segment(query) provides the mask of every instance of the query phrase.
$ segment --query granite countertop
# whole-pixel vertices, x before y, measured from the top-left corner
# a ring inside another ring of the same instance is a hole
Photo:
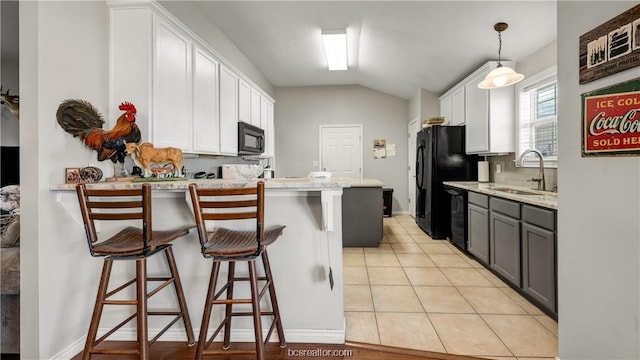
[[[338,189],[352,186],[351,179],[340,178],[324,180],[305,178],[274,178],[264,180],[266,189],[285,189],[302,190],[307,189],[314,190],[329,189],[333,188]],[[217,188],[248,187],[255,186],[256,182],[261,179],[244,180],[240,179],[184,179],[186,180],[164,181],[157,181],[149,182],[152,186],[152,190],[187,190],[190,183],[196,183],[199,187],[208,188]],[[102,189],[127,189],[140,187],[144,182],[121,181],[119,182],[105,182],[91,183],[87,184],[87,188]],[[52,191],[71,191],[75,190],[75,184],[52,184],[48,189]]]
[[[346,181],[350,182],[350,187],[384,187],[385,185],[384,183],[377,179],[358,179],[340,178],[336,178],[336,180]]]
[[[446,181],[442,184],[467,190],[494,196],[552,209],[558,209],[558,197],[557,193],[545,191],[541,191],[533,189],[497,183],[483,183],[468,181],[464,182],[454,181]],[[532,194],[519,194],[505,191],[499,189],[508,189],[527,192]]]

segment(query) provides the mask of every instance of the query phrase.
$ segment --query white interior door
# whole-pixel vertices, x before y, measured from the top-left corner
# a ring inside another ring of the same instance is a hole
[[[362,178],[362,165],[363,161],[362,154],[362,125],[320,125],[320,170],[331,172],[333,177]]]
[[[408,206],[410,215],[415,218],[415,214],[416,176],[415,168],[416,162],[416,141],[418,129],[419,118],[415,118],[409,123],[408,128],[408,191],[409,197],[408,202],[409,202]]]

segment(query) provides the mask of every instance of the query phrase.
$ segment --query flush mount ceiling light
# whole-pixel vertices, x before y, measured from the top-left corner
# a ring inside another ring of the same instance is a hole
[[[347,70],[347,41],[346,30],[342,29],[343,30],[322,30],[322,38],[326,57],[329,70]]]
[[[524,75],[517,73],[512,69],[501,64],[501,46],[502,48],[501,32],[507,29],[508,23],[500,22],[494,25],[494,30],[498,32],[499,45],[498,58],[498,63],[497,68],[491,71],[482,82],[478,83],[478,87],[482,89],[491,89],[509,86],[518,83],[524,79]]]

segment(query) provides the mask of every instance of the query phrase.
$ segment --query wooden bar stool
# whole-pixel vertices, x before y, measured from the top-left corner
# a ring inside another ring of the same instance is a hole
[[[244,188],[202,189],[191,183],[189,187],[203,256],[213,260],[212,269],[195,358],[200,360],[203,355],[216,354],[256,354],[257,359],[264,359],[264,347],[276,327],[281,347],[285,347],[286,343],[266,248],[281,235],[285,226],[275,226],[265,229],[264,224],[264,182],[258,182],[257,187]],[[231,320],[233,316],[253,316],[255,342],[255,350],[228,350],[230,346]],[[256,219],[255,231],[240,231],[217,227],[212,232],[208,233],[204,222],[209,220],[222,221],[241,219]],[[225,317],[208,340],[207,335],[213,305],[225,305]],[[237,281],[249,281],[251,293],[251,299],[233,299],[234,286]],[[216,293],[216,285],[221,262],[228,262],[228,280]],[[235,277],[235,264],[240,260],[248,263],[249,277]],[[207,350],[215,338],[224,327],[223,350]],[[268,290],[273,311],[261,311],[259,302]],[[273,321],[263,341],[261,316],[273,316]],[[252,312],[233,312],[233,304],[252,304]],[[264,265],[265,277],[257,276],[255,261],[260,256]],[[258,281],[266,281],[262,288],[258,291]],[[226,290],[226,299],[220,298]]]
[[[103,257],[104,261],[94,309],[86,341],[82,359],[90,359],[92,354],[137,355],[141,359],[149,359],[149,347],[176,322],[181,319],[184,323],[189,345],[196,344],[182,286],[176,265],[171,242],[189,232],[189,227],[174,230],[160,231],[152,231],[151,200],[151,186],[144,183],[140,189],[116,190],[88,190],[83,183],[76,187],[88,242],[90,254],[95,257]],[[137,348],[116,350],[98,349],[98,345],[112,334],[135,317],[137,324]],[[136,312],[96,340],[99,325],[104,305],[136,305]],[[148,299],[170,284],[174,284],[180,311],[148,311],[147,306]],[[108,287],[113,261],[128,260],[136,262],[136,277],[108,292]],[[94,220],[141,220],[141,228],[129,226],[107,239],[98,239]],[[164,253],[170,270],[170,277],[147,277],[147,258],[159,253]],[[148,339],[148,315],[174,316],[173,320],[151,340]],[[109,298],[132,284],[136,285],[136,298],[131,300],[117,300]],[[147,281],[163,282],[153,290],[147,293]]]

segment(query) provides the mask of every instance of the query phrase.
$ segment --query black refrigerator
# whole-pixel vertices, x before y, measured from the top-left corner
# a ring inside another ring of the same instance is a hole
[[[443,181],[476,181],[478,156],[465,154],[465,126],[439,126],[435,125],[423,129],[417,133],[416,172],[416,222],[420,228],[434,239],[444,239],[451,234],[451,215],[450,198],[444,188]]]

